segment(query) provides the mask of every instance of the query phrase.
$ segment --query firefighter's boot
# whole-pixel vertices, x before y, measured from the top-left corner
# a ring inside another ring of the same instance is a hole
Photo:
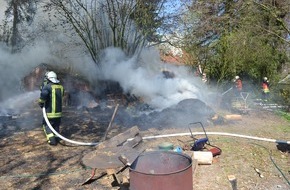
[[[55,137],[54,133],[52,133],[48,128],[47,130],[47,126],[43,125],[43,129],[45,133],[48,144],[53,145],[57,145],[56,135]]]
[[[48,134],[47,135],[47,140],[50,145],[57,145],[57,141],[55,135],[52,133]]]

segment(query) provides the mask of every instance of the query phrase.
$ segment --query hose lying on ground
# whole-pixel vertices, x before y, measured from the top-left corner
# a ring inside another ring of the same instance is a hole
[[[46,111],[44,107],[42,108],[43,114],[43,116],[48,126],[54,134],[63,140],[73,144],[88,146],[94,146],[99,144],[98,142],[88,143],[76,141],[71,140],[66,138],[61,135],[56,131],[55,130],[51,125],[47,117]]]
[[[230,136],[244,138],[250,139],[263,141],[272,142],[279,144],[289,144],[290,146],[290,141],[280,140],[265,138],[251,136],[236,134],[220,132],[207,132],[208,135],[215,135]],[[148,139],[163,138],[168,137],[185,136],[200,135],[204,135],[204,132],[194,132],[190,133],[182,133],[168,134],[164,135],[148,136],[142,137],[143,140]],[[133,139],[128,139],[128,141],[132,140]]]
[[[280,140],[265,138],[251,136],[236,134],[220,132],[207,132],[208,135],[217,135],[230,136],[244,138],[250,139],[263,141],[272,142],[279,144],[289,144],[290,146],[290,141]],[[100,144],[97,142],[89,143],[74,141],[66,138],[62,136],[57,132],[54,129],[51,125],[47,117],[45,108],[43,108],[43,116],[46,122],[49,127],[53,132],[56,135],[63,140],[69,142],[73,144],[90,146],[94,146]],[[192,133],[179,133],[163,135],[149,136],[142,137],[143,140],[148,139],[161,138],[170,137],[183,136],[202,135],[205,133],[203,132],[194,132]],[[130,141],[133,139],[129,139],[126,141]]]

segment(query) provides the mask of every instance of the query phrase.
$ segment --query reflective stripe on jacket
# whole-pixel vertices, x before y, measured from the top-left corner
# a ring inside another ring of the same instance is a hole
[[[236,86],[237,90],[242,91],[242,81],[239,79],[237,79],[236,82]]]
[[[41,91],[39,102],[44,102],[47,115],[48,118],[58,118],[62,116],[62,101],[64,93],[64,89],[62,85],[58,84],[49,83],[43,87]]]

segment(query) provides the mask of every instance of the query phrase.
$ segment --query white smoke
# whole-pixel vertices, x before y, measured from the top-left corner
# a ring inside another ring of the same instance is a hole
[[[0,95],[0,101],[8,98],[22,92],[21,85],[21,80],[28,74],[37,66],[48,61],[51,57],[49,55],[49,50],[45,43],[40,43],[35,46],[28,49],[25,49],[20,53],[11,54],[9,50],[4,46],[0,46],[0,68],[1,66],[0,75],[0,84],[1,88]]]
[[[32,92],[27,92],[16,95],[13,96],[2,102],[0,102],[0,115],[1,115],[20,114],[21,112],[29,107],[32,107],[33,105],[32,103],[36,101],[39,96],[39,91],[30,91]]]
[[[158,51],[151,49],[147,49],[143,51],[140,57],[136,57],[128,58],[119,48],[108,48],[101,63],[101,71],[91,59],[89,55],[84,55],[83,50],[86,47],[80,46],[75,46],[69,41],[79,42],[79,38],[71,39],[64,35],[60,28],[53,30],[52,23],[56,21],[47,22],[47,17],[40,9],[37,18],[31,28],[36,32],[37,36],[36,41],[42,41],[44,38],[49,43],[39,42],[17,54],[12,54],[6,49],[0,46],[0,83],[1,87],[0,96],[0,100],[6,100],[11,97],[22,93],[21,88],[21,80],[37,66],[42,63],[53,63],[65,65],[85,77],[91,82],[95,82],[99,79],[105,79],[119,82],[125,92],[131,93],[143,98],[145,102],[156,108],[162,109],[175,104],[182,100],[190,98],[197,98],[206,102],[205,90],[206,88],[199,78],[193,77],[193,73],[189,72],[188,68],[181,66],[175,66],[162,63]],[[162,69],[165,69],[174,72],[175,77],[169,79],[163,78]],[[41,26],[48,24],[44,31]]]
[[[89,81],[95,81],[99,79],[119,82],[124,91],[143,98],[144,102],[157,109],[163,109],[176,104],[182,100],[192,98],[197,98],[206,103],[206,87],[199,77],[193,77],[193,73],[185,66],[176,66],[169,64],[163,64],[158,53],[155,49],[144,49],[139,57],[128,58],[123,51],[117,48],[107,48],[101,63],[101,70],[88,57],[80,56],[78,58],[70,59],[70,63],[75,70],[88,78]],[[11,97],[22,93],[21,88],[21,80],[37,66],[41,63],[50,63],[52,59],[49,48],[46,43],[37,43],[39,44],[17,54],[10,54],[8,49],[0,48],[0,63],[1,69],[0,73],[1,77],[0,84],[2,88],[0,95],[1,100],[6,100]],[[163,69],[174,73],[174,78],[165,78],[162,73]],[[69,60],[59,60],[58,63],[64,63]],[[1,107],[8,104],[0,104]]]
[[[108,48],[106,52],[105,56],[102,62],[102,75],[105,79],[119,82],[125,92],[128,92],[143,98],[146,103],[158,109],[163,109],[178,103],[182,100],[192,98],[197,98],[205,102],[204,90],[206,86],[201,82],[200,78],[193,77],[193,73],[189,72],[188,68],[181,66],[176,66],[162,63],[156,50],[152,49],[145,49],[138,60],[136,57],[131,58],[127,58],[121,50],[116,48]],[[163,68],[175,74],[175,78],[165,78],[162,73]]]

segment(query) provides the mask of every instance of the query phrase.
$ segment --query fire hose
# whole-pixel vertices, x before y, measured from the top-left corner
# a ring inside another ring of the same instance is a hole
[[[290,141],[280,140],[265,138],[258,137],[245,135],[236,134],[221,132],[207,132],[208,135],[217,135],[228,136],[244,138],[248,139],[264,141],[271,142],[279,144],[289,144],[290,146]],[[148,139],[164,138],[168,137],[185,136],[199,135],[203,135],[205,133],[203,132],[194,132],[190,133],[179,133],[163,135],[149,136],[142,137],[143,140]],[[128,139],[128,141],[134,140],[132,139]]]
[[[280,140],[265,138],[258,137],[245,135],[236,134],[220,132],[207,132],[207,134],[212,135],[217,135],[228,136],[244,138],[249,139],[264,141],[276,143],[281,144],[289,144],[290,146],[290,141]],[[56,131],[54,129],[51,125],[47,117],[45,108],[43,106],[43,116],[49,128],[51,129],[53,133],[63,140],[69,142],[73,144],[89,146],[94,146],[99,144],[98,142],[86,143],[84,142],[74,141],[66,138],[61,135]],[[184,136],[188,136],[204,134],[205,133],[199,132],[195,132],[191,133],[180,133],[163,135],[149,136],[142,137],[143,140],[148,139],[162,138],[169,137]],[[134,139],[132,139],[127,139],[127,141],[130,141]]]
[[[54,134],[63,140],[73,144],[88,146],[94,146],[99,144],[100,143],[96,142],[89,143],[76,141],[68,139],[65,137],[64,137],[57,132],[51,125],[47,117],[46,111],[44,107],[42,108],[43,114],[43,116],[48,126]]]
[[[229,92],[229,91],[233,89],[233,87],[230,88],[224,92],[223,91],[222,96]]]

